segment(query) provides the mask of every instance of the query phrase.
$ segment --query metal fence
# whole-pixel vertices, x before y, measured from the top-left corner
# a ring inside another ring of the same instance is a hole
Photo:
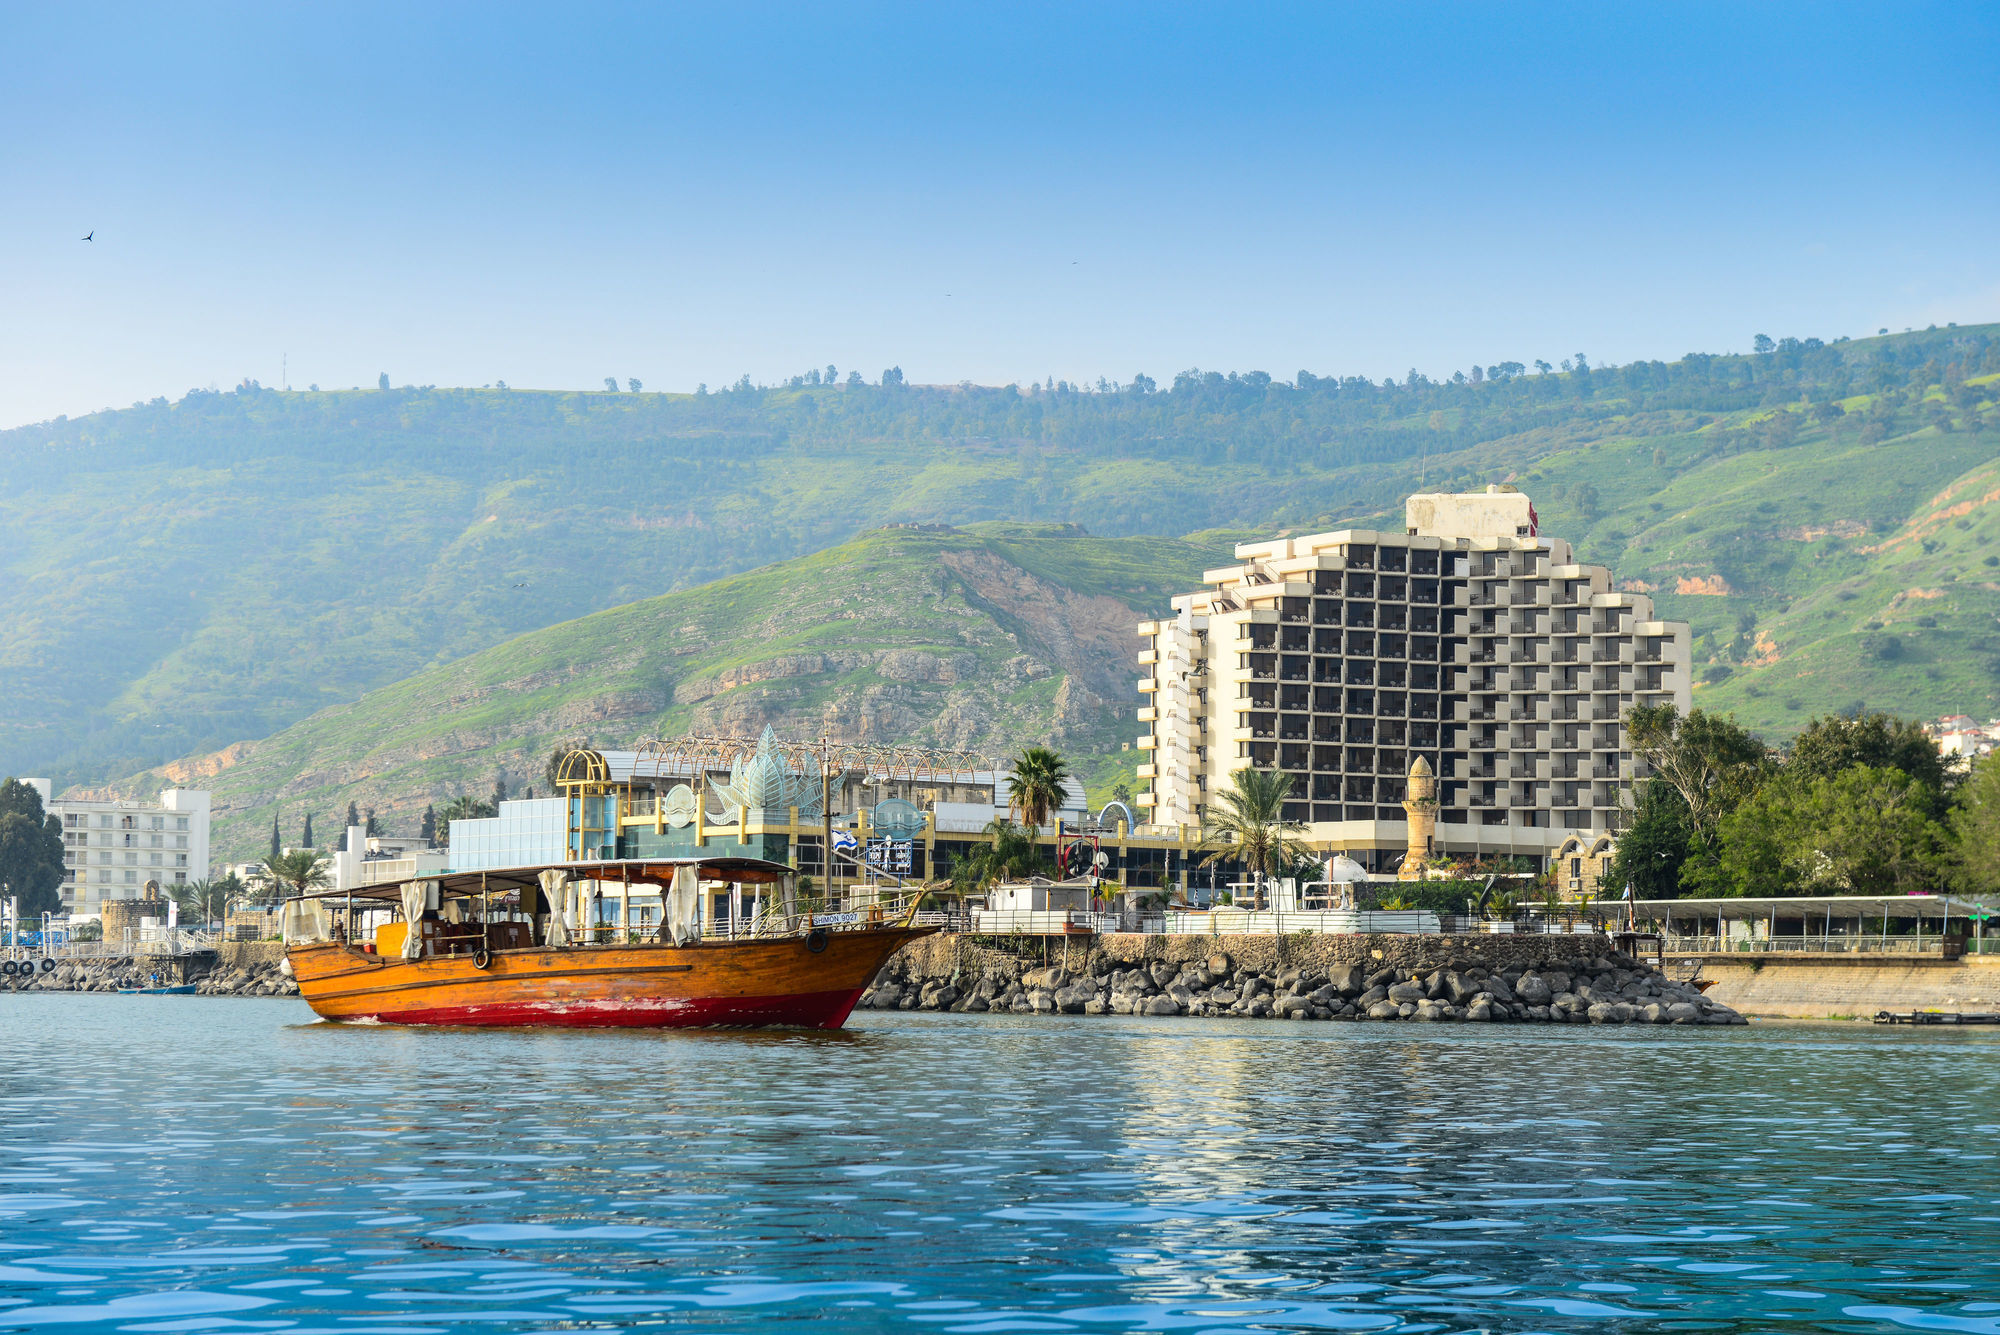
[[[1673,935],[1666,937],[1664,949],[1670,953],[1837,953],[1909,955],[1943,953],[1943,942],[1938,936],[1916,937],[1849,935],[1760,938],[1721,937],[1711,935]]]

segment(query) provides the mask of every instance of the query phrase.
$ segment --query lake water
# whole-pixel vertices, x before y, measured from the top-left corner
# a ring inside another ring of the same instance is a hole
[[[846,1034],[485,1032],[323,1026],[296,1000],[0,994],[0,1330],[451,1332],[642,1328],[920,1332],[1149,1331],[1921,1330],[2000,1333],[2000,1033],[1888,1031],[1851,1025],[1619,1030],[866,1014]]]

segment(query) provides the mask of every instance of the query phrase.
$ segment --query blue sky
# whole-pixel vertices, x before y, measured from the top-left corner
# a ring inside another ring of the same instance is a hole
[[[0,18],[0,426],[253,378],[334,387],[394,382],[597,388],[608,374],[666,389],[898,363],[913,382],[1167,377],[1187,367],[1384,376],[1586,352],[1594,362],[1746,349],[1753,333],[1827,336],[2000,319],[2000,7],[1898,5],[1452,6],[584,6],[8,6]]]

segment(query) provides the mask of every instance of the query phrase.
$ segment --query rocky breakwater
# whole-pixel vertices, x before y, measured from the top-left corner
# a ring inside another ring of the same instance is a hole
[[[1330,1020],[1508,1022],[1587,1024],[1725,1025],[1746,1023],[1743,1017],[1641,962],[1619,953],[1561,961],[1561,967],[1518,964],[1496,967],[1471,959],[1450,958],[1431,965],[1302,964],[1289,967],[1247,965],[1218,951],[1198,961],[1142,960],[1129,963],[1093,956],[1069,967],[990,959],[946,977],[927,977],[900,956],[891,962],[860,1000],[861,1008],[1030,1014],[1205,1016],[1314,1021]]]
[[[158,960],[126,957],[57,964],[53,970],[38,972],[31,978],[8,979],[17,991],[113,993],[165,985],[180,986],[193,981],[197,995],[226,996],[297,996],[298,988],[294,980],[284,975],[276,964],[227,967],[190,978],[183,967],[163,968]]]

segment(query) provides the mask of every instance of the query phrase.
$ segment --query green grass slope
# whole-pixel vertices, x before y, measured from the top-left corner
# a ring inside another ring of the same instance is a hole
[[[61,783],[98,780],[273,734],[318,712],[536,629],[824,549],[891,522],[1069,521],[1113,537],[1334,524],[1386,510],[1413,488],[1524,480],[1560,532],[1576,532],[1586,553],[1642,578],[1719,573],[1742,595],[1661,599],[1704,632],[1703,654],[1741,674],[1716,684],[1716,698],[1766,710],[1735,623],[1753,613],[1762,627],[1827,587],[1904,559],[1901,548],[1863,551],[1915,517],[1923,501],[1987,458],[2000,329],[1986,325],[1824,345],[1787,340],[1768,354],[1537,373],[1402,382],[1188,372],[1161,390],[787,385],[696,396],[444,390],[204,393],[0,434],[0,773],[49,773]],[[1943,704],[1983,659],[1970,630],[1923,669],[1875,657],[1771,687],[1774,727],[1801,708],[1888,696],[1865,684],[1884,674]],[[1108,597],[1139,589],[1114,563],[1097,574]],[[1829,525],[1830,538],[1787,539]]]
[[[820,553],[534,631],[316,713],[273,736],[145,773],[119,786],[141,793],[168,781],[201,783],[215,793],[217,858],[251,857],[262,847],[274,812],[291,839],[308,810],[325,831],[350,802],[376,809],[391,829],[415,832],[422,806],[466,792],[483,795],[502,774],[514,791],[545,784],[543,763],[559,742],[617,747],[690,730],[754,736],[767,724],[790,736],[933,743],[1000,754],[1034,741],[1054,743],[1077,758],[1098,789],[1134,773],[1132,702],[1138,619],[1225,558],[1241,533],[1181,539],[1091,537],[1070,527],[995,524],[958,531],[883,529]]]

